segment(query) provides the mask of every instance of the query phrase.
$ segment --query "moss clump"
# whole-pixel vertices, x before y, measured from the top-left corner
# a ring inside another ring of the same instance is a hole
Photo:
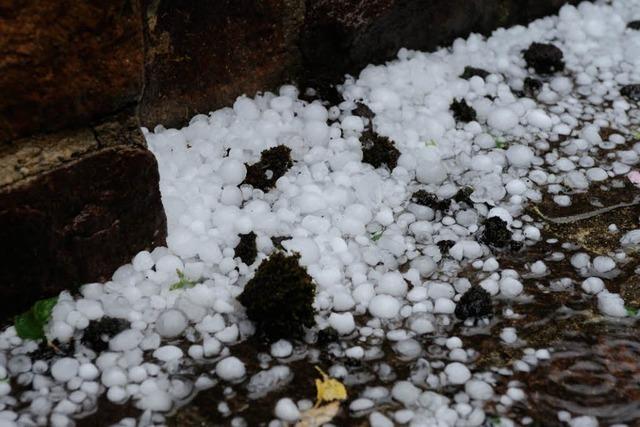
[[[469,318],[479,318],[489,316],[492,314],[493,310],[490,294],[480,286],[475,285],[468,289],[462,296],[456,305],[455,312],[456,317],[462,320]]]
[[[512,235],[511,231],[507,227],[507,223],[499,217],[495,216],[486,219],[484,223],[484,229],[480,237],[481,242],[496,248],[503,248],[510,244]]]
[[[361,143],[363,154],[363,162],[370,164],[376,168],[383,166],[385,166],[391,171],[397,166],[397,162],[400,156],[400,152],[389,138],[379,135],[371,131],[367,131],[362,134]]]
[[[627,27],[634,30],[640,30],[640,20],[634,20],[636,21],[632,21],[627,24]]]
[[[248,317],[254,322],[258,334],[270,341],[282,338],[300,338],[304,331],[303,327],[312,327],[315,323],[314,317],[315,311],[312,306],[314,299],[316,287],[311,278],[304,268],[299,265],[299,255],[288,256],[281,252],[276,252],[261,263],[252,279],[247,283],[243,292],[238,298],[241,303],[246,309]]]
[[[540,80],[530,77],[526,77],[524,80],[523,91],[525,95],[531,98],[535,98],[542,88],[544,84]]]
[[[437,196],[424,190],[419,190],[412,194],[411,200],[415,203],[431,208],[435,211],[444,211],[449,209],[451,203],[451,199],[443,200],[439,200]]]
[[[453,200],[457,202],[458,203],[464,203],[471,207],[473,207],[474,203],[470,198],[474,191],[473,187],[468,186],[467,186],[460,188],[456,194],[454,195]]]
[[[469,66],[466,66],[463,73],[460,76],[460,78],[468,80],[475,76],[478,76],[484,79],[490,74],[489,72],[483,69]]]
[[[130,327],[130,322],[124,319],[109,317],[105,316],[100,319],[90,321],[88,326],[84,331],[81,341],[83,344],[97,352],[101,352],[108,349],[109,340],[114,336]]]
[[[464,99],[462,100],[454,99],[450,106],[450,110],[451,110],[456,121],[466,123],[473,121],[475,121],[477,116],[474,108],[468,105]]]
[[[281,177],[294,165],[290,155],[291,149],[283,145],[280,145],[261,152],[261,158],[259,162],[251,165],[246,165],[247,170],[247,174],[243,183],[248,184],[265,192],[274,187],[277,180]]]
[[[256,235],[253,231],[246,234],[240,234],[240,241],[234,249],[235,256],[240,258],[242,262],[247,265],[251,265],[255,260],[257,256]]]
[[[536,43],[534,41],[524,53],[524,58],[528,68],[533,68],[537,74],[550,74],[563,70],[565,66],[563,59],[563,53],[558,47],[552,44]]]
[[[640,101],[640,84],[628,84],[630,85],[626,85],[621,88],[620,93],[627,98],[633,101]]]
[[[449,250],[454,246],[456,242],[452,240],[441,240],[436,243],[440,251],[443,256],[447,254],[448,254]]]

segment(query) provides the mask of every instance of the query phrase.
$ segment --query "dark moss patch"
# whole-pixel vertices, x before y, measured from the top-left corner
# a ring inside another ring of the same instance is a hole
[[[441,254],[444,255],[448,254],[449,250],[455,245],[455,241],[449,240],[441,240],[436,243],[436,244],[440,250]]]
[[[337,331],[332,328],[328,327],[319,331],[318,332],[316,344],[319,346],[324,347],[329,344],[339,341],[339,335]]]
[[[255,260],[257,256],[256,235],[253,231],[246,234],[240,234],[240,241],[234,249],[235,256],[240,258],[242,262],[247,265],[251,265]]]
[[[285,241],[291,239],[291,236],[272,236],[271,239],[272,243],[276,249],[281,250],[285,250],[282,244]]]
[[[507,227],[507,223],[499,217],[495,216],[486,219],[484,223],[484,228],[480,236],[480,241],[492,247],[499,248],[504,248],[511,243],[512,232]]]
[[[450,110],[451,110],[456,121],[466,123],[473,121],[475,121],[477,116],[474,108],[468,105],[464,99],[462,100],[454,99],[450,106]]]
[[[455,312],[456,317],[462,320],[469,318],[479,318],[491,316],[493,312],[493,309],[490,294],[480,286],[474,285],[464,293],[456,305]]]
[[[538,43],[533,42],[524,53],[524,58],[528,67],[534,69],[539,74],[550,74],[563,70],[565,65],[563,59],[563,53],[558,47],[552,44]]]
[[[478,76],[484,79],[490,74],[489,72],[483,69],[469,66],[466,66],[463,73],[460,76],[460,78],[468,80],[475,76]]]
[[[471,207],[475,204],[474,203],[471,199],[470,197],[474,190],[472,187],[466,186],[461,188],[460,188],[456,194],[454,195],[453,200],[457,202],[458,203],[462,203],[466,204]]]
[[[124,319],[103,316],[100,320],[92,320],[84,331],[81,341],[83,344],[97,352],[101,352],[108,349],[109,340],[114,336],[123,331],[130,328],[130,322]]]
[[[246,285],[244,290],[238,299],[246,309],[248,317],[254,322],[258,334],[270,341],[285,338],[289,339],[302,337],[305,327],[311,327],[315,324],[313,304],[316,287],[311,278],[304,268],[299,265],[299,255],[288,256],[281,252],[276,252],[261,263],[253,278]]]
[[[444,200],[440,200],[435,194],[426,192],[425,190],[419,190],[412,194],[411,199],[413,202],[423,206],[426,206],[434,210],[439,211],[444,211],[449,209],[451,203],[451,199]]]
[[[75,346],[69,343],[63,344],[56,340],[50,343],[45,340],[41,340],[37,348],[29,354],[32,360],[40,360],[49,361],[55,358],[72,356],[75,350]]]
[[[260,161],[251,165],[246,165],[247,169],[247,174],[243,183],[248,184],[265,192],[274,187],[277,180],[281,177],[294,165],[290,155],[291,149],[283,145],[281,145],[262,151]]]
[[[634,20],[636,21],[632,21],[627,24],[627,28],[629,28],[635,30],[640,30],[640,20]]]
[[[631,100],[636,102],[640,101],[640,84],[629,84],[631,85],[626,85],[621,88],[620,93],[625,97]]]
[[[376,168],[385,166],[391,171],[397,166],[397,162],[400,156],[400,153],[393,142],[389,138],[379,135],[372,131],[365,131],[361,137],[361,143],[363,154],[363,162],[370,164]]]
[[[359,102],[356,103],[356,107],[352,112],[352,114],[363,118],[371,120],[375,117],[375,114],[366,104]]]
[[[531,98],[535,98],[542,88],[544,84],[540,80],[530,77],[526,77],[524,80],[523,92],[526,96]]]

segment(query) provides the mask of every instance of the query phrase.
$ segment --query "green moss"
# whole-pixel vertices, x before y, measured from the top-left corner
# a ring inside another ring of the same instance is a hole
[[[281,252],[276,252],[260,264],[254,276],[246,285],[244,290],[238,299],[245,308],[248,316],[255,323],[257,334],[271,341],[283,338],[301,338],[305,327],[309,328],[315,324],[313,305],[316,287],[311,278],[304,268],[299,265],[299,254],[288,256]]]

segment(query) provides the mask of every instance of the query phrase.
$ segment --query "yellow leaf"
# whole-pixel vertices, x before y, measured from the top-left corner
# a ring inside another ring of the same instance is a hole
[[[335,401],[319,407],[314,407],[302,413],[300,419],[296,424],[295,427],[318,427],[330,422],[335,417],[339,410],[341,402]]]
[[[347,399],[347,392],[345,387],[342,383],[335,379],[330,377],[319,368],[315,367],[322,376],[322,379],[316,379],[315,382],[317,390],[317,398],[316,407],[323,402],[328,402],[336,400],[343,400]]]

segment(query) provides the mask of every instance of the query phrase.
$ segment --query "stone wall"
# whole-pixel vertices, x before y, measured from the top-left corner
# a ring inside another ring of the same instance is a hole
[[[355,73],[366,64],[391,59],[400,47],[429,50],[472,32],[487,33],[498,27],[522,23],[557,11],[565,0],[229,0],[203,1],[155,0],[112,0],[104,3],[87,0],[7,0],[0,5],[0,202],[0,296],[0,310],[7,315],[27,307],[33,300],[85,282],[105,279],[139,250],[165,244],[166,222],[160,199],[156,161],[146,148],[139,126],[181,126],[191,117],[232,103],[236,96],[275,88],[280,84],[293,81],[320,89],[321,96],[336,97],[331,85],[342,80],[345,73]]]

